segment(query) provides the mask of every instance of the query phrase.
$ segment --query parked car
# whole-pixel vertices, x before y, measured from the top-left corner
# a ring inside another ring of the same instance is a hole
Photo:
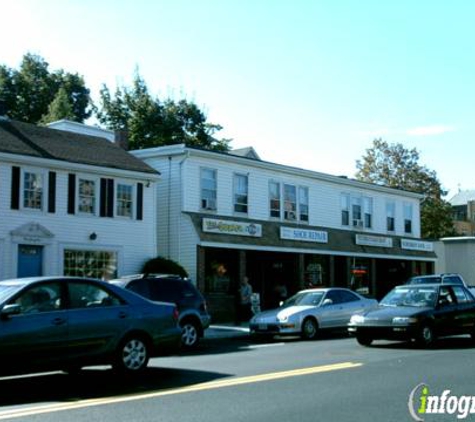
[[[412,277],[408,280],[406,284],[426,284],[430,283],[455,284],[462,285],[468,287],[460,274],[454,273],[442,273],[438,274],[426,275]]]
[[[305,339],[316,339],[319,329],[345,329],[352,315],[376,307],[377,300],[366,298],[355,292],[348,289],[336,288],[319,288],[304,290],[285,300],[279,308],[258,313],[250,320],[250,334],[255,335],[299,335]]]
[[[463,285],[453,284],[432,283],[397,286],[384,297],[377,308],[351,318],[348,329],[361,345],[368,346],[376,339],[397,340],[415,340],[421,345],[426,347],[431,346],[437,337],[461,334],[470,334],[475,340],[475,298]]]
[[[149,358],[178,350],[180,341],[180,330],[177,323],[178,313],[175,305],[166,303],[155,303],[113,285],[93,279],[66,277],[38,277],[0,281],[0,370],[2,374],[28,373],[49,370],[77,371],[84,366],[100,364],[112,364],[117,370],[136,374],[147,366]]]
[[[197,288],[188,280],[177,275],[161,274],[135,274],[137,275],[125,276],[118,279],[110,280],[110,283],[117,285],[137,293],[153,301],[160,301],[171,302],[177,305],[179,316],[179,324],[182,329],[182,346],[186,349],[195,348],[203,336],[205,329],[209,327],[211,318],[207,310],[207,305],[203,296]]]

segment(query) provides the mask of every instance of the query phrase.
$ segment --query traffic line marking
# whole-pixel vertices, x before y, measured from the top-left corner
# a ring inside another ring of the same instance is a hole
[[[260,382],[270,381],[293,377],[328,372],[337,370],[357,368],[362,366],[362,363],[346,362],[319,366],[264,374],[241,377],[209,382],[178,388],[156,392],[145,393],[128,395],[116,397],[80,400],[74,403],[69,402],[67,403],[49,404],[27,408],[0,411],[0,420],[57,412],[61,411],[79,409],[89,407],[120,403],[187,393],[196,392]]]

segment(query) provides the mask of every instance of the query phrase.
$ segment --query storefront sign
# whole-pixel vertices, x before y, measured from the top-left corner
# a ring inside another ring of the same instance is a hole
[[[262,237],[262,226],[259,224],[239,222],[234,221],[203,218],[202,222],[203,226],[203,231],[206,232],[221,234],[232,235],[248,236],[255,237]]]
[[[403,249],[420,251],[427,252],[433,252],[434,250],[433,243],[431,242],[415,240],[405,239],[401,239],[401,248]]]
[[[356,237],[355,243],[358,245],[370,246],[377,247],[393,248],[393,243],[392,238],[367,235],[361,235],[357,234]]]
[[[304,229],[293,228],[287,227],[280,227],[280,238],[283,239],[299,241],[303,241],[319,243],[328,243],[328,233],[324,231],[320,231]]]

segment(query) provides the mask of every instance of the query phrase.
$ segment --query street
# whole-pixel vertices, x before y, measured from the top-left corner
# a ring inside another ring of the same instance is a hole
[[[36,376],[5,378],[0,380],[0,420],[51,421],[154,421],[288,421],[414,421],[409,412],[408,401],[412,390],[422,383],[430,388],[431,393],[439,394],[448,389],[455,395],[475,396],[475,386],[472,375],[475,371],[474,348],[470,337],[456,337],[439,340],[432,350],[423,350],[409,344],[376,341],[373,347],[365,348],[358,345],[355,340],[344,335],[325,335],[318,340],[309,342],[292,339],[278,339],[268,342],[255,342],[246,337],[204,341],[200,348],[185,355],[153,359],[144,375],[139,378],[124,379],[105,368],[91,368],[76,376],[54,373]],[[456,414],[427,414],[420,420],[457,420]]]

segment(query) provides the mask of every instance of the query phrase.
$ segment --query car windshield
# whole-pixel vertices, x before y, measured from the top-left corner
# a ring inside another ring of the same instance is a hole
[[[17,291],[21,289],[23,287],[20,285],[0,285],[0,303],[2,303]]]
[[[390,292],[381,300],[380,305],[387,306],[402,306],[425,307],[434,307],[436,302],[437,295],[437,291],[436,287],[421,287],[419,288],[395,288]]]
[[[289,298],[283,303],[282,307],[297,306],[317,306],[320,304],[325,292],[319,291],[317,292],[300,292],[293,296]]]
[[[409,280],[408,284],[416,284],[435,283],[441,283],[441,278],[440,276],[436,276],[430,277],[425,276],[423,277],[414,277]]]

